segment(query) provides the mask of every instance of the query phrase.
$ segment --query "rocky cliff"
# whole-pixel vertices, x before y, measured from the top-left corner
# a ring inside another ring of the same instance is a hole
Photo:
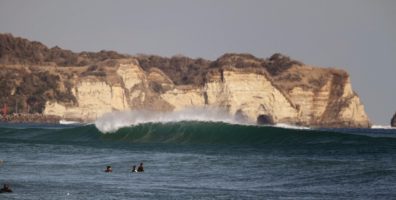
[[[108,112],[139,109],[146,109],[163,112],[179,110],[189,107],[216,107],[223,108],[240,120],[254,123],[264,118],[276,123],[284,123],[308,126],[331,127],[369,127],[370,123],[358,95],[353,91],[348,74],[342,70],[309,66],[277,53],[266,59],[257,58],[248,54],[226,54],[214,61],[177,56],[170,58],[143,55],[135,56],[123,55],[110,51],[74,53],[57,47],[49,49],[40,43],[14,37],[9,34],[0,34],[0,94],[0,103],[9,105],[9,112],[41,113],[68,119],[87,121],[92,121]]]
[[[396,113],[395,113],[392,118],[391,121],[391,127],[396,127]]]

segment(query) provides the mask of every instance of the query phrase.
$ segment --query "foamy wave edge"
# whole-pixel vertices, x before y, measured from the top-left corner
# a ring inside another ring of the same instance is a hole
[[[138,110],[106,113],[95,121],[95,125],[97,129],[103,133],[111,133],[115,132],[121,128],[133,126],[146,123],[166,123],[186,121],[192,121],[215,122],[222,122],[232,124],[236,124],[253,125],[246,122],[239,121],[229,114],[224,110],[216,108],[211,108],[188,108],[183,110],[171,112],[158,112],[143,110]]]
[[[274,127],[283,128],[290,129],[305,130],[311,130],[311,128],[310,127],[300,126],[293,125],[281,123],[278,123],[273,126]]]
[[[373,126],[370,128],[374,129],[396,129],[396,127],[387,126],[383,125],[372,125]]]

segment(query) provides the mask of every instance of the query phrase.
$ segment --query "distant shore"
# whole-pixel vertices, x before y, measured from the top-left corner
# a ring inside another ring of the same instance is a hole
[[[31,114],[23,113],[19,113],[17,114],[12,114],[4,116],[0,116],[0,122],[20,123],[44,123],[59,124],[59,122],[61,119],[61,117],[57,116],[49,115],[45,115],[37,113]]]

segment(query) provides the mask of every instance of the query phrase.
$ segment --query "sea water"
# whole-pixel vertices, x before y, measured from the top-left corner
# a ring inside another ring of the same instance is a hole
[[[324,130],[300,129],[231,124],[223,122],[187,121],[168,122],[153,122],[141,123],[116,129],[108,133],[103,133],[94,125],[54,125],[0,124],[0,184],[8,183],[14,193],[0,193],[0,199],[154,199],[396,199],[396,129],[342,129]],[[143,161],[146,172],[140,173],[131,173],[132,165],[138,166]],[[113,173],[104,173],[106,165],[112,165]]]

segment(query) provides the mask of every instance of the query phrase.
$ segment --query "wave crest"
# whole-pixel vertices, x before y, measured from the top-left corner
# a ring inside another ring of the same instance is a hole
[[[188,108],[183,110],[172,112],[156,112],[144,110],[139,110],[119,112],[114,112],[108,113],[99,118],[95,122],[95,127],[103,133],[110,133],[115,132],[119,129],[125,127],[135,126],[140,124],[151,123],[167,123],[171,122],[192,121],[215,122],[222,122],[232,124],[241,124],[242,122],[237,120],[236,118],[232,116],[226,111],[222,109],[206,107],[207,108]]]

